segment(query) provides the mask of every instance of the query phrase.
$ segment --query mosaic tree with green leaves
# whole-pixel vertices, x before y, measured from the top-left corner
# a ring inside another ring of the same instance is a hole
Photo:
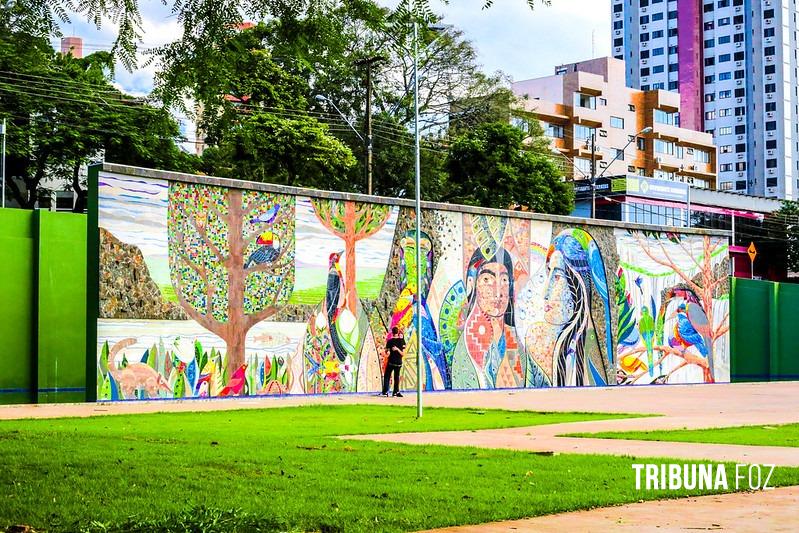
[[[386,223],[391,213],[390,205],[371,204],[348,201],[317,199],[311,199],[315,214],[318,219],[326,229],[344,241],[345,245],[345,289],[346,303],[349,310],[354,313],[358,299],[356,284],[356,245],[358,241],[368,238],[378,232]]]
[[[170,278],[179,302],[190,318],[226,342],[226,374],[229,378],[245,364],[245,337],[254,325],[274,315],[288,300],[293,289],[295,274],[295,202],[292,196],[217,187],[199,184],[171,182],[169,189],[168,220],[168,241]]]

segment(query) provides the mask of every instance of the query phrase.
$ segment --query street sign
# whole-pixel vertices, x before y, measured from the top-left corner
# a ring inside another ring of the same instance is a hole
[[[755,279],[754,272],[754,261],[757,255],[757,250],[753,242],[750,242],[747,252],[750,258],[751,268],[751,279]]]
[[[757,250],[753,242],[751,242],[747,250],[749,256],[751,261],[754,262],[755,258],[757,255]]]

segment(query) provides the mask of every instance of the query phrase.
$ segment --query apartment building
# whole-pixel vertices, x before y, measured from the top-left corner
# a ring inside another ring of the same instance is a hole
[[[626,87],[625,62],[614,58],[606,57],[556,67],[555,75],[513,83],[513,92],[521,98],[518,108],[535,114],[551,139],[553,148],[569,162],[567,178],[584,179],[592,176],[592,160],[595,176],[633,174],[690,184],[699,188],[716,188],[716,151],[710,134],[679,127],[680,99],[678,94],[662,90],[643,91]]]
[[[718,183],[721,190],[778,198],[797,199],[799,187],[799,95],[797,84],[797,0],[611,0],[613,57],[625,60],[627,85],[645,90],[660,89],[679,92],[681,103],[680,125],[712,134],[718,150]]]

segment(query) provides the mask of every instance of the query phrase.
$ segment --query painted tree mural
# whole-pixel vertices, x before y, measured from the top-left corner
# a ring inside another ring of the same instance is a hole
[[[311,199],[316,217],[325,228],[344,241],[345,270],[344,284],[345,304],[349,311],[354,312],[358,298],[356,284],[356,245],[358,241],[365,239],[377,233],[386,223],[391,213],[390,206],[386,205],[319,199]]]
[[[274,315],[290,296],[294,282],[294,253],[295,199],[290,196],[188,183],[170,182],[168,197],[168,243],[170,278],[179,302],[191,318],[226,342],[226,374],[229,379],[225,394],[237,395],[244,393],[245,353],[245,337],[254,325]]]

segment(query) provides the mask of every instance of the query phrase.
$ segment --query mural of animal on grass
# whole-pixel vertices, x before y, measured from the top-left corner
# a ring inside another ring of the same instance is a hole
[[[417,264],[415,215],[413,209],[392,205],[300,196],[102,172],[99,179],[100,271],[100,317],[98,321],[98,399],[108,400],[354,392],[379,392],[387,355],[383,349],[392,327],[399,327],[408,342],[402,376],[403,389],[417,387],[417,352],[421,349],[423,389],[446,390],[714,382],[729,381],[727,239],[703,234],[677,234],[597,226],[576,226],[529,218],[492,216],[454,210],[424,210],[418,239],[421,261]],[[417,303],[421,313],[421,347],[416,343]]]

